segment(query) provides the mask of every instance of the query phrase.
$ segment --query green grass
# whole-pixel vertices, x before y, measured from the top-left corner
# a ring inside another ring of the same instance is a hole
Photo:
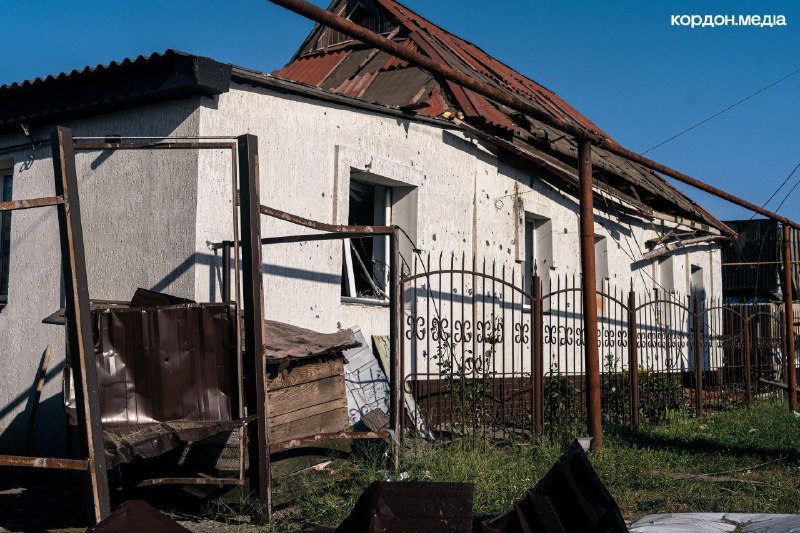
[[[784,404],[764,400],[754,406],[696,419],[681,420],[645,429],[636,434],[607,433],[603,450],[590,455],[593,465],[628,519],[652,513],[702,511],[800,513],[800,500],[796,497],[800,482],[800,423]],[[475,446],[468,442],[456,442],[449,445],[429,444],[404,455],[402,471],[408,472],[408,479],[475,483],[474,512],[476,516],[493,516],[504,512],[544,474],[564,449],[563,444],[547,443],[535,448],[521,445]],[[295,505],[278,512],[272,527],[274,531],[293,530],[307,521],[336,525],[349,513],[361,492],[372,481],[385,478],[378,453],[349,460],[336,459],[327,469],[305,476],[298,490]],[[689,475],[711,475],[705,478],[677,479]]]

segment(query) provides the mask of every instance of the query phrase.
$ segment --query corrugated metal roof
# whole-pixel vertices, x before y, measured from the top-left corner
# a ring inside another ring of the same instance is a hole
[[[155,52],[149,55],[140,55],[135,58],[126,58],[121,61],[113,61],[107,64],[99,64],[95,66],[86,66],[82,69],[74,69],[69,72],[63,72],[56,75],[49,75],[45,77],[38,77],[34,79],[0,85],[0,91],[6,91],[18,89],[26,89],[37,86],[75,77],[79,75],[103,74],[117,70],[128,68],[135,65],[141,65],[162,59],[174,57],[192,57],[188,54],[170,49],[163,52]]]
[[[526,142],[533,151],[549,152],[574,165],[577,149],[575,142],[558,131],[527,117],[520,121],[520,114],[446,80],[440,80],[404,62],[323,27],[315,26],[292,61],[274,75],[373,102],[405,109],[432,116],[455,116],[459,111],[466,121],[504,142]],[[553,92],[487,54],[477,46],[450,33],[394,0],[335,0],[328,10],[347,16],[358,6],[373,13],[377,10],[390,21],[382,26],[395,42],[403,44],[476,79],[505,91],[517,98],[523,98],[546,113],[603,135],[608,143],[617,143],[609,135]],[[595,166],[604,172],[600,177],[628,196],[634,188],[644,202],[660,211],[698,220],[727,234],[733,233],[729,228],[657,174],[600,148],[596,148]],[[334,69],[320,82],[322,67],[312,68],[310,62],[328,66],[335,63]],[[536,130],[548,133],[545,141],[536,141],[531,134]],[[353,54],[342,61],[334,61],[347,53]],[[315,48],[312,43],[325,43]]]

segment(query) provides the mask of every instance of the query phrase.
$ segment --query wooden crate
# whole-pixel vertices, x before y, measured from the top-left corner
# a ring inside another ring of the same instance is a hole
[[[345,389],[343,356],[327,356],[319,358],[307,358],[294,360],[284,369],[268,368],[267,402],[270,443],[277,443],[296,438],[345,430],[349,427]]]

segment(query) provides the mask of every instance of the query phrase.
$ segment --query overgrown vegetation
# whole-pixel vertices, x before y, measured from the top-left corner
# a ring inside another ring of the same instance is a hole
[[[635,434],[607,432],[604,450],[590,455],[595,468],[629,520],[653,513],[678,512],[743,512],[800,513],[800,501],[796,497],[800,484],[800,422],[784,403],[761,400],[751,408],[742,408],[697,419],[683,419],[646,427]],[[404,454],[402,469],[409,480],[475,482],[474,514],[480,517],[494,516],[505,511],[545,473],[564,449],[564,442],[548,441],[535,448],[528,445],[475,445],[470,438],[451,443],[426,444]],[[277,512],[271,530],[290,531],[309,521],[336,525],[349,513],[358,497],[370,482],[394,475],[383,469],[381,454],[375,448],[351,460],[335,459],[327,468],[303,476],[292,505]]]

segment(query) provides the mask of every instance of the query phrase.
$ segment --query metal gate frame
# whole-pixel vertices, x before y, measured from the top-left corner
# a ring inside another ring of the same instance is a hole
[[[110,514],[109,486],[105,458],[96,369],[93,363],[93,347],[88,286],[75,158],[76,151],[107,150],[204,149],[228,149],[232,155],[232,180],[234,245],[238,247],[237,205],[236,200],[237,144],[232,137],[73,137],[71,128],[57,126],[51,136],[56,196],[0,203],[0,212],[57,205],[66,297],[66,319],[67,351],[71,355],[72,375],[81,383],[76,389],[76,410],[83,416],[78,416],[79,431],[87,448],[88,460],[0,455],[0,466],[27,467],[67,470],[86,470],[89,475],[89,487],[92,504],[91,515],[96,523]],[[242,428],[240,434],[239,478],[161,478],[145,480],[141,485],[183,484],[244,485],[244,448],[247,442]],[[240,355],[236,358],[239,414],[244,414],[242,387],[243,370]],[[236,257],[235,286],[239,288],[238,257]],[[241,354],[240,340],[237,334],[237,353]],[[237,326],[240,319],[237,312]]]
[[[399,241],[400,229],[393,226],[353,226],[328,224],[308,219],[261,204],[257,137],[249,134],[239,137],[239,209],[242,235],[241,244],[244,302],[244,354],[248,358],[244,365],[255,373],[246,389],[251,413],[256,413],[257,424],[252,428],[250,454],[251,481],[261,502],[266,505],[267,521],[272,519],[272,482],[270,468],[270,454],[312,443],[338,439],[374,439],[391,440],[395,445],[392,453],[395,469],[399,466],[399,448],[396,444],[401,425],[402,409],[399,401],[400,393],[398,358],[398,345],[402,314],[399,310]],[[390,349],[390,424],[395,436],[393,440],[390,432],[342,432],[313,435],[284,442],[271,443],[269,439],[266,368],[266,335],[262,265],[262,246],[271,244],[382,236],[390,236]],[[323,232],[319,234],[292,235],[268,238],[261,238],[261,219],[262,215]],[[234,256],[238,258],[238,251],[234,248]]]

